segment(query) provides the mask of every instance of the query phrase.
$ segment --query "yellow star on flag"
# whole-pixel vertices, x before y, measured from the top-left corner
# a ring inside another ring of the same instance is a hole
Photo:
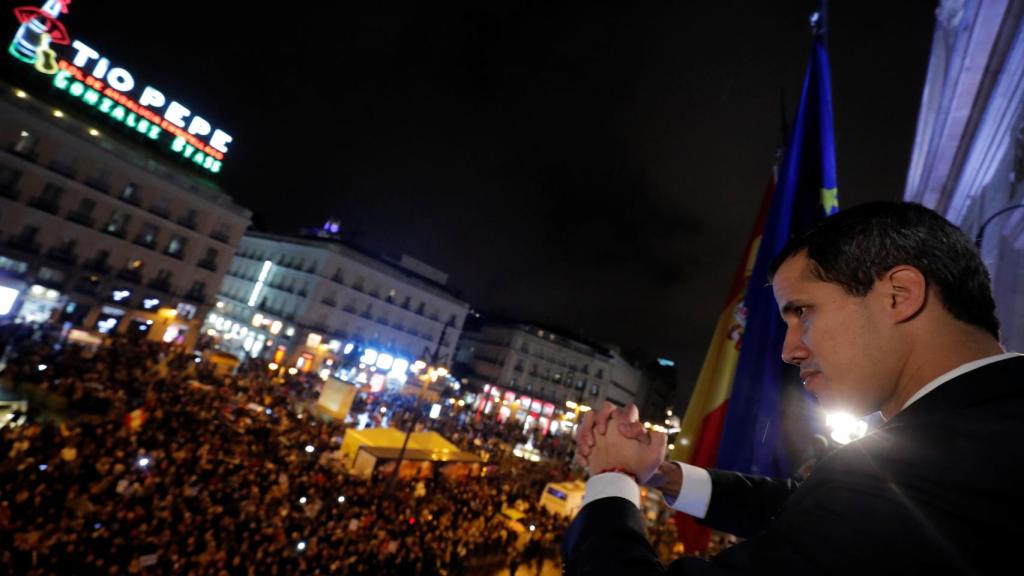
[[[826,215],[830,215],[838,211],[839,207],[838,200],[838,188],[833,188],[829,189],[821,188],[821,203]]]

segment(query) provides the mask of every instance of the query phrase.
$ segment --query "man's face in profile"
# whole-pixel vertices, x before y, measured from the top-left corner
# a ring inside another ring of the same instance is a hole
[[[882,302],[876,286],[864,297],[849,295],[839,285],[819,280],[812,273],[812,264],[805,252],[801,252],[782,263],[773,280],[774,294],[787,330],[782,352],[783,361],[800,367],[800,376],[806,389],[827,409],[845,411],[861,416],[878,410],[889,393],[894,381],[889,370],[892,360],[882,344],[888,334],[886,325],[879,313]]]

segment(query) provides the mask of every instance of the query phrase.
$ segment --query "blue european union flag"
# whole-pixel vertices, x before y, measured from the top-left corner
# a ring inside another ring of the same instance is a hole
[[[774,194],[745,300],[747,321],[716,464],[717,468],[773,476],[787,476],[800,464],[787,455],[783,432],[804,429],[803,440],[808,442],[813,426],[808,423],[809,411],[794,408],[807,402],[787,402],[785,398],[806,399],[796,375],[780,360],[785,331],[771,288],[766,282],[770,263],[792,236],[801,234],[825,217],[838,211],[838,204],[829,67],[827,54],[820,35],[816,34],[794,126],[785,149]]]

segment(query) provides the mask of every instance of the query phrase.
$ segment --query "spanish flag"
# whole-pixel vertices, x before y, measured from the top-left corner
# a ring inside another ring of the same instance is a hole
[[[755,224],[747,241],[744,256],[735,272],[729,294],[719,318],[701,370],[676,439],[672,459],[707,468],[715,466],[745,327],[746,315],[744,299],[756,257],[769,207],[775,188],[774,172],[764,194]],[[675,516],[678,533],[687,553],[699,552],[707,547],[710,531],[687,515],[680,513]]]
[[[792,236],[803,233],[820,220],[838,211],[829,63],[820,28],[815,33],[795,124],[786,144],[777,176],[764,194],[756,222],[714,334],[676,441],[675,459],[698,466],[783,477],[793,472],[793,464],[782,429],[786,419],[807,418],[811,410],[792,410],[786,413],[783,393],[787,380],[780,354],[786,329],[779,317],[771,287],[766,285],[769,264]],[[687,515],[676,515],[680,538],[689,554],[706,548],[709,531]],[[793,430],[812,430],[816,424],[807,421]],[[805,392],[801,401],[808,403]]]

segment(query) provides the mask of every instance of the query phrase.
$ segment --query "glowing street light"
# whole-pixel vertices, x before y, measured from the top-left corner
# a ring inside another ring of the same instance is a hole
[[[858,419],[846,413],[831,413],[826,416],[826,425],[831,431],[830,437],[836,442],[844,445],[849,443],[862,437],[867,433],[868,425],[864,420]]]

